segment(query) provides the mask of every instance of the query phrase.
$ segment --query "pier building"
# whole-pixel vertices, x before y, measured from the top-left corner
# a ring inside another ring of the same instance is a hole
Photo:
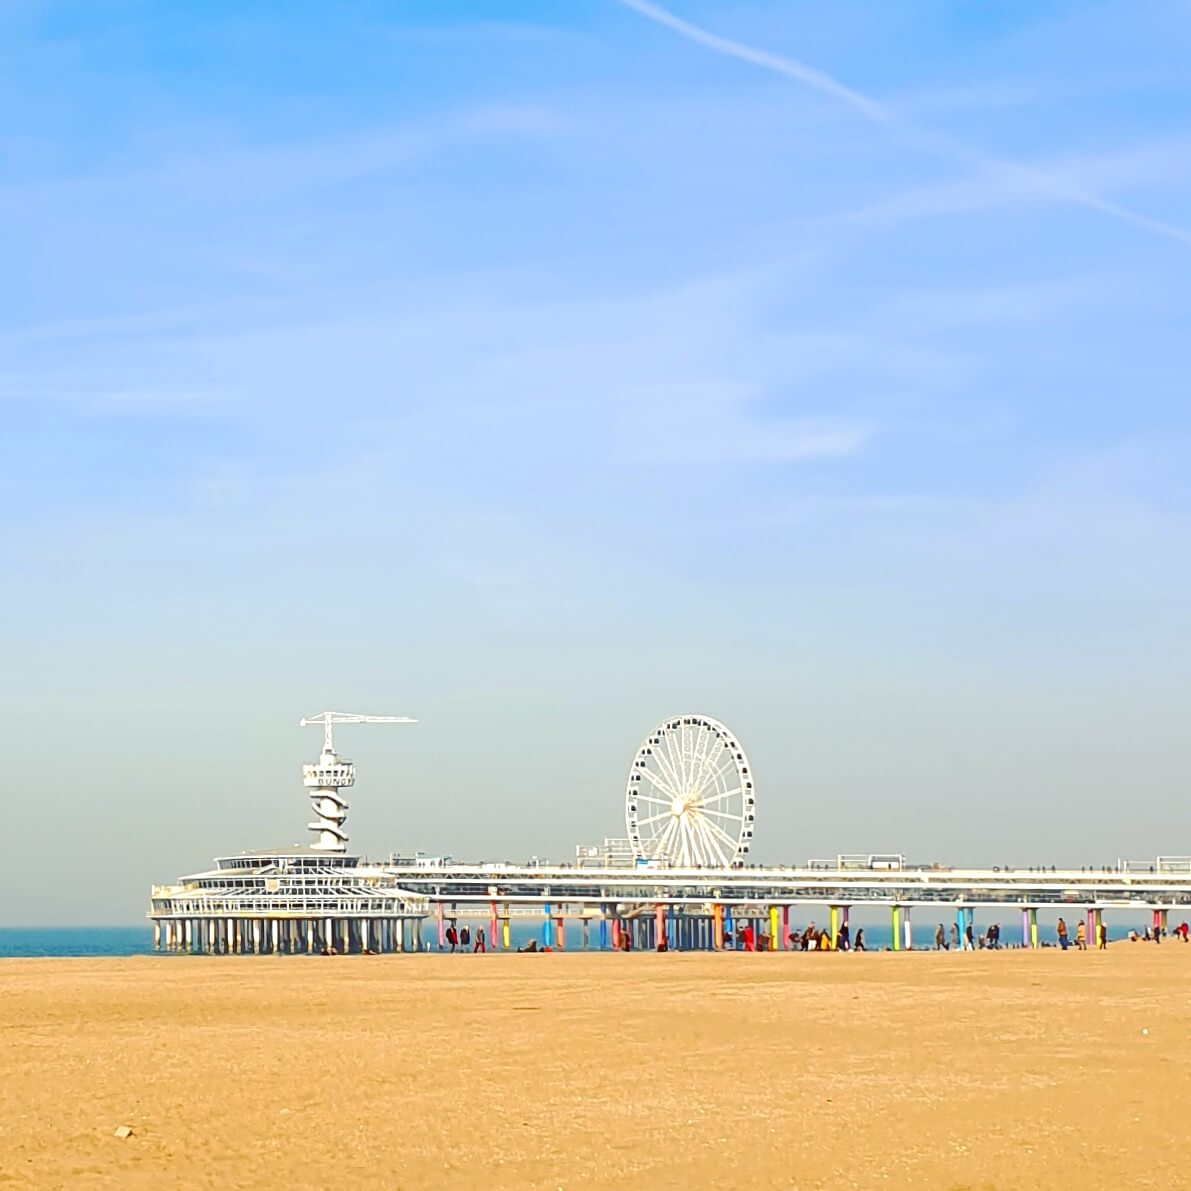
[[[952,919],[961,935],[974,926],[977,911],[1021,928],[1004,936],[1027,947],[1039,947],[1039,910],[1083,918],[1093,940],[1105,913],[1142,916],[1164,930],[1171,912],[1191,918],[1191,856],[1170,856],[1077,870],[1026,868],[961,869],[910,864],[902,854],[841,855],[796,866],[746,865],[756,819],[756,782],[742,746],[721,722],[702,716],[677,716],[655,727],[632,760],[625,795],[627,837],[577,849],[574,863],[471,863],[417,854],[372,861],[348,854],[346,789],[355,783],[354,765],[335,752],[332,731],[337,723],[412,723],[409,719],[328,712],[301,722],[323,726],[324,740],[318,763],[302,768],[315,813],[312,844],[219,857],[214,868],[150,890],[155,949],[222,954],[330,954],[416,951],[444,947],[450,926],[465,922],[484,930],[490,949],[511,949],[513,922],[532,922],[543,946],[565,949],[568,924],[578,925],[582,947],[655,948],[663,937],[670,949],[729,948],[745,924],[768,951],[790,947],[792,911],[812,910],[825,920],[833,946],[855,908],[878,908],[889,916],[893,950],[913,949],[915,917],[929,912],[929,923]]]

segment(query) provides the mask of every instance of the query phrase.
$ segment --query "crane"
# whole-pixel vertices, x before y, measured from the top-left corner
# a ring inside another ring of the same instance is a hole
[[[345,827],[348,805],[341,792],[354,784],[355,768],[350,760],[337,756],[334,751],[333,730],[335,725],[370,723],[417,723],[409,717],[382,716],[326,711],[315,716],[302,718],[298,726],[314,725],[323,727],[324,732],[322,752],[316,765],[303,765],[303,785],[308,788],[316,820],[307,826],[316,837],[312,850],[342,854],[346,853],[347,837]]]
[[[339,724],[382,723],[417,723],[416,719],[405,717],[371,715],[326,711],[315,716],[300,719],[299,726],[320,725],[324,726],[324,736],[323,753],[333,753],[333,725]]]

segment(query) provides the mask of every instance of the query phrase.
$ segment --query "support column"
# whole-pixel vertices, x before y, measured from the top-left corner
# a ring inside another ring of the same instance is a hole
[[[1028,946],[1032,949],[1039,949],[1038,915],[1038,911],[1037,907],[1030,907],[1026,912],[1028,927]]]
[[[499,921],[497,904],[495,900],[490,900],[490,911],[488,945],[494,952],[498,946],[498,931]]]
[[[608,909],[607,905],[602,905],[599,927],[599,946],[602,951],[608,949],[609,937]]]
[[[586,911],[586,907],[581,907],[581,944],[582,950],[586,952],[590,949],[590,921]]]
[[[611,943],[613,951],[619,951],[621,946],[621,924],[619,918],[614,917],[611,922],[610,932],[611,934]]]
[[[779,914],[777,906],[771,905],[769,909],[769,950],[776,951],[778,946]]]
[[[560,906],[559,911],[554,923],[555,929],[555,947],[556,951],[561,951],[565,950],[565,919],[562,906]]]
[[[903,919],[904,949],[908,951],[913,949],[912,918],[912,907],[907,906],[903,908]]]
[[[655,906],[654,923],[654,946],[659,945],[664,937],[666,939],[666,907],[660,903]]]
[[[1102,921],[1102,911],[1099,907],[1093,911],[1094,919],[1094,930],[1089,941],[1089,946],[1098,949],[1099,945],[1100,928]]]
[[[548,902],[543,905],[543,912],[544,916],[542,926],[542,946],[551,946],[551,906]]]
[[[734,924],[731,905],[723,905],[723,934],[729,946],[735,949]]]
[[[718,902],[713,905],[713,946],[715,951],[722,951],[724,947],[724,906]]]
[[[436,903],[437,921],[438,946],[441,951],[445,946],[446,940],[445,936],[444,903],[440,900]]]
[[[834,951],[838,946],[839,924],[839,907],[832,904],[829,908],[829,935],[831,947]]]
[[[891,927],[892,949],[900,952],[902,940],[900,906],[895,905],[891,907]]]
[[[506,903],[505,907],[505,911],[501,926],[501,934],[502,946],[504,951],[509,951],[511,946],[511,907]]]
[[[1095,920],[1095,911],[1089,906],[1086,911],[1086,920],[1085,924],[1086,934],[1086,945],[1090,948],[1096,947]]]

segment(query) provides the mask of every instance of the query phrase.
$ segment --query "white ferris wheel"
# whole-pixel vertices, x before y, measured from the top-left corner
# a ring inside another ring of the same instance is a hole
[[[662,722],[645,738],[632,763],[626,789],[626,827],[634,857],[685,867],[739,867],[751,845],[755,815],[755,792],[751,769],[742,747],[723,723],[703,715],[683,715]]]

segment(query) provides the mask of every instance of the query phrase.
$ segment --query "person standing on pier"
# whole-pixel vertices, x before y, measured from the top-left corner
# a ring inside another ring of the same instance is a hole
[[[1068,950],[1069,940],[1069,934],[1067,925],[1063,917],[1059,916],[1056,928],[1059,946],[1064,951]]]

